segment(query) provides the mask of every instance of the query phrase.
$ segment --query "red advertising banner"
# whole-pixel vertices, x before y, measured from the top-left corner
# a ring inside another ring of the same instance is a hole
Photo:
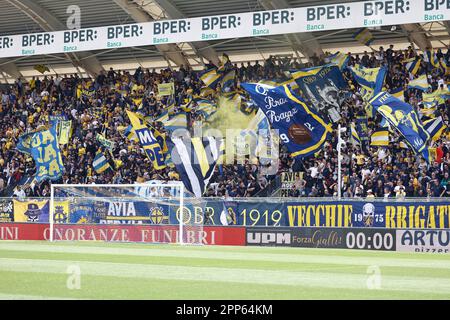
[[[176,243],[178,238],[179,226],[157,225],[111,225],[67,224],[61,225],[55,225],[54,236],[54,240],[59,241],[100,241],[123,242],[166,243]],[[245,227],[231,227],[205,226],[203,227],[186,227],[184,231],[185,235],[183,240],[187,243],[200,243],[208,245],[228,245],[245,246]],[[0,240],[48,240],[50,233],[49,224],[33,223],[2,223],[0,226]]]
[[[49,228],[49,224],[33,223],[2,223],[0,226],[0,240],[45,240],[44,237],[45,231]]]

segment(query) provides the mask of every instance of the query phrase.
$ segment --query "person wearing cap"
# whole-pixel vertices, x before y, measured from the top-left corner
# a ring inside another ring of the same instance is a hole
[[[366,197],[367,199],[372,198],[372,199],[376,197],[375,196],[372,190],[373,189],[368,189],[367,191],[367,195]]]

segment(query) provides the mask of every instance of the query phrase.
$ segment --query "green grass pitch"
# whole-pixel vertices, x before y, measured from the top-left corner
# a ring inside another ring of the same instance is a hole
[[[450,255],[346,250],[254,247],[151,245],[145,244],[86,242],[2,241],[0,245],[0,299],[265,299],[269,300],[280,299],[450,299]]]

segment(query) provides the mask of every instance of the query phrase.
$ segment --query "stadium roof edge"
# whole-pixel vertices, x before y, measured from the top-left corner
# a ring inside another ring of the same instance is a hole
[[[365,50],[370,51],[368,47],[361,46],[352,37],[354,30],[340,30],[335,32],[318,31],[307,35],[303,34],[293,34],[288,37],[282,35],[253,38],[232,39],[228,41],[211,41],[206,44],[178,44],[162,53],[154,46],[100,50],[76,57],[68,57],[62,54],[29,57],[5,60],[0,62],[0,81],[13,82],[19,73],[26,78],[41,75],[32,68],[37,64],[47,64],[51,71],[48,75],[57,73],[64,74],[78,73],[84,76],[115,65],[128,70],[141,66],[152,68],[167,68],[169,59],[176,65],[189,63],[195,68],[201,68],[205,58],[217,63],[216,56],[224,52],[228,53],[233,62],[243,61],[246,56],[252,61],[265,59],[272,54],[291,54],[304,61],[311,55],[310,48],[314,47],[313,52],[342,50],[361,53]],[[264,10],[271,8],[266,0],[229,0],[225,2],[220,0],[200,0],[194,2],[190,0],[160,0],[154,1],[138,0],[93,0],[89,1],[77,0],[34,0],[2,0],[2,9],[0,16],[0,35],[10,35],[46,31],[46,22],[59,21],[58,25],[53,23],[53,30],[65,29],[65,23],[72,13],[67,11],[69,5],[79,6],[81,14],[81,27],[90,27],[129,23],[137,21],[119,2],[125,2],[130,6],[141,10],[144,15],[150,16],[147,10],[156,4],[161,12],[152,19],[192,17]],[[394,44],[399,48],[413,42],[421,47],[420,43],[430,43],[433,47],[448,48],[450,37],[450,23],[435,21],[414,26],[414,36],[398,26],[383,27],[372,30],[376,46]],[[291,8],[315,5],[323,5],[324,1],[314,0],[285,0],[278,6]],[[47,13],[32,19],[22,5],[32,3]],[[328,0],[326,4],[356,2],[356,0]],[[234,61],[233,57],[241,57]]]

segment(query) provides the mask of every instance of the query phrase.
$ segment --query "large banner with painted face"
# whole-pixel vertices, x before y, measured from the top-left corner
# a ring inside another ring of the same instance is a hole
[[[227,199],[206,199],[191,201],[185,201],[185,207],[183,213],[183,221],[186,225],[251,226],[295,227],[336,227],[418,229],[450,229],[450,201],[440,200],[431,200],[397,201],[393,199],[389,201],[367,201],[363,200],[333,201],[315,199],[308,201],[297,201],[268,198],[259,198],[258,201]],[[164,225],[169,224],[178,225],[181,218],[178,201],[159,201],[155,202],[143,201],[91,201],[81,198],[70,201],[55,201],[55,209],[54,222],[61,224],[65,223],[76,224],[94,223],[103,224],[147,224]],[[49,222],[49,200],[23,200],[13,199],[12,205],[5,202],[1,222]]]
[[[348,96],[348,86],[338,66],[336,65],[326,65],[302,70],[296,72],[291,72],[303,96],[310,105],[314,107],[316,111],[320,111],[328,114],[333,122],[337,122],[341,118],[339,114],[341,105]]]

